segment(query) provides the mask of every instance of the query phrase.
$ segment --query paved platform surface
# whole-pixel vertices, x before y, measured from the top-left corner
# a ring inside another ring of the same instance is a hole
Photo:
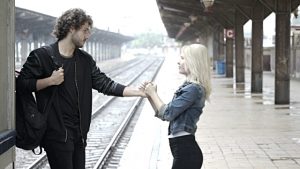
[[[264,72],[263,82],[263,94],[251,94],[250,89],[250,71],[246,70],[245,74],[246,78],[246,82],[242,84],[235,84],[233,78],[226,78],[221,75],[213,74],[213,91],[210,102],[206,103],[203,113],[200,118],[196,135],[196,139],[202,150],[204,155],[204,164],[202,169],[300,169],[300,82],[291,80],[290,94],[291,104],[287,105],[274,105],[274,77],[272,72]],[[119,169],[170,169],[172,162],[172,156],[169,149],[167,134],[168,122],[164,122],[154,117],[154,113],[149,103],[147,100],[143,109],[127,149],[125,150]],[[168,55],[155,81],[158,85],[158,91],[164,102],[170,101],[174,92],[183,81],[184,77],[178,74],[178,69],[177,64],[178,58],[174,55]]]

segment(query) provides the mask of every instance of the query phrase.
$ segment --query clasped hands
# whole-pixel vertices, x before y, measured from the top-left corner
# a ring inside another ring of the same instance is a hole
[[[150,97],[151,96],[155,93],[157,92],[157,85],[152,82],[147,81],[147,82],[142,83],[140,87],[138,88],[145,93],[146,97]]]

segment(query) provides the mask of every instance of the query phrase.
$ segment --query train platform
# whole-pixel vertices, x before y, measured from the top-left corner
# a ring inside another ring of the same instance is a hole
[[[300,169],[300,97],[299,92],[300,86],[300,82],[295,80],[291,80],[290,91],[291,104],[287,105],[274,105],[274,76],[272,72],[264,72],[263,81],[263,94],[251,94],[250,89],[250,79],[251,74],[250,70],[245,70],[245,76],[246,82],[241,84],[235,84],[233,78],[227,78],[222,75],[213,74],[212,82],[213,90],[210,102],[207,102],[203,112],[198,123],[198,129],[196,133],[196,139],[202,150],[204,155],[204,161],[202,169]],[[172,156],[170,152],[167,134],[168,123],[160,120],[154,117],[154,113],[148,101],[145,98],[145,103],[130,141],[119,164],[119,169],[170,169],[172,164]],[[162,99],[165,103],[171,100],[174,92],[183,81],[184,77],[178,74],[177,58],[176,55],[168,55],[155,81],[158,86],[158,92]]]

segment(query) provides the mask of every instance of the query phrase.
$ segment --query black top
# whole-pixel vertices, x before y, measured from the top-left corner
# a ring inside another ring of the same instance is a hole
[[[57,54],[59,62],[62,63],[62,66],[64,70],[64,82],[60,85],[58,87],[58,95],[57,100],[58,104],[58,109],[60,109],[63,116],[63,120],[65,125],[68,129],[76,128],[79,127],[79,122],[78,99],[78,93],[76,88],[75,77],[75,69],[76,55],[70,58],[65,58],[63,57],[59,54]]]

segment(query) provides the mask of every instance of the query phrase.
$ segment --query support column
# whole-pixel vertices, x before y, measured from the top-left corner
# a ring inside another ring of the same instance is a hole
[[[263,5],[258,2],[257,2],[252,11],[252,60],[251,65],[252,63],[251,70],[251,92],[254,93],[262,93],[263,85],[263,30],[264,10]]]
[[[33,40],[33,43],[34,47],[32,48],[37,49],[39,47],[38,44],[39,40],[39,36],[35,33],[34,32],[32,36]]]
[[[99,44],[97,40],[95,43],[96,52],[95,50],[95,52],[96,56],[95,54],[96,62],[99,62]]]
[[[90,53],[90,47],[89,46],[90,42],[88,42],[84,45],[85,47],[85,51],[88,53]]]
[[[107,54],[108,56],[107,51],[107,45],[104,41],[104,60],[107,60]]]
[[[226,77],[233,77],[233,38],[230,38],[226,37]]]
[[[117,47],[118,50],[117,55],[118,58],[121,58],[122,54],[122,44],[119,44]]]
[[[97,55],[96,52],[97,51],[96,46],[96,41],[93,41],[92,45],[93,43],[93,56],[96,60]]]
[[[15,0],[1,0],[0,3],[0,52],[0,115],[0,150],[0,169],[12,169],[15,158],[14,137],[9,137],[14,135],[15,123],[15,98],[14,94],[15,90],[15,80],[14,71],[15,67],[14,63],[15,37],[15,21],[14,23],[15,15]]]
[[[27,58],[28,50],[28,44],[25,38],[22,38],[21,43],[21,50],[20,48],[21,54],[21,64],[22,66],[25,62]]]
[[[236,22],[235,27],[235,52],[235,57],[236,75],[236,83],[243,83],[245,82],[244,67],[245,67],[244,60],[244,33],[242,19],[242,14],[237,11],[235,14],[235,18]]]
[[[111,44],[108,44],[107,47],[107,60],[110,60],[111,58]]]
[[[18,42],[16,39],[15,46],[15,62],[19,62],[20,58],[19,60],[18,46]]]
[[[100,45],[99,53],[100,59],[101,62],[103,59],[103,43],[101,41],[99,45]]]
[[[224,29],[225,28],[221,27],[217,30],[219,30],[219,37],[220,35],[219,40],[219,60],[225,61],[223,60],[225,59],[224,52],[224,43],[225,45],[224,38]]]
[[[93,58],[95,60],[96,59],[95,56],[94,51],[95,53],[95,49],[94,46],[95,48],[94,43],[96,42],[92,41],[90,43],[90,47],[91,51],[90,54]]]
[[[277,0],[277,5],[275,15],[276,13],[276,32],[275,39],[276,37],[275,52],[275,104],[289,104],[290,102],[290,70],[289,66],[290,52],[290,22],[291,4],[291,0]]]
[[[216,69],[216,64],[215,64],[219,59],[219,44],[220,46],[219,40],[220,36],[219,35],[219,31],[217,28],[215,31],[214,29],[213,38],[213,68]]]
[[[295,41],[297,34],[294,33],[296,32],[292,32],[292,44],[291,49],[292,53],[290,57],[291,57],[290,60],[290,65],[291,63],[290,71],[292,72],[290,72],[293,77],[296,77],[297,60],[296,58],[297,54],[296,56],[297,53]]]

